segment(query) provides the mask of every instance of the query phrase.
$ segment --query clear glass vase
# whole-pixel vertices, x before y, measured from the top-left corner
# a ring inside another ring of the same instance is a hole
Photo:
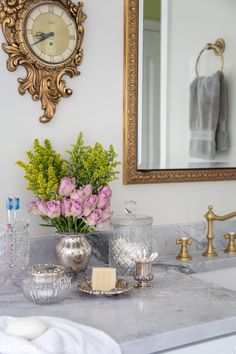
[[[7,275],[7,266],[6,249],[6,236],[5,231],[2,224],[0,224],[0,285],[4,283],[6,281]]]
[[[86,234],[81,233],[77,234],[69,233],[58,233],[59,239],[56,245],[55,250],[55,254],[58,264],[59,264],[67,268],[71,268],[74,273],[77,273],[85,269],[90,259],[92,252],[90,243],[86,240]]]
[[[5,244],[4,251],[5,249],[5,255],[1,256],[0,254],[0,265],[4,260],[4,265],[3,269],[5,269],[8,278],[10,279],[17,285],[29,263],[29,251],[30,247],[29,232],[29,219],[18,219],[12,224],[7,224],[5,220],[1,219],[0,226],[0,243]]]

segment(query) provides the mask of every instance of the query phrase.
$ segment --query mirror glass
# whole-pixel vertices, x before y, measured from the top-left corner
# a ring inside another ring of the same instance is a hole
[[[236,73],[234,66],[236,55],[235,25],[236,0],[139,0],[138,43],[138,113],[137,136],[137,170],[200,169],[232,168],[236,167],[236,99]],[[212,50],[205,50],[200,57],[198,68],[199,75],[197,79],[195,70],[197,58],[202,49],[209,43],[214,44],[218,38],[223,38],[225,42],[223,76],[220,72],[222,65],[221,57]]]

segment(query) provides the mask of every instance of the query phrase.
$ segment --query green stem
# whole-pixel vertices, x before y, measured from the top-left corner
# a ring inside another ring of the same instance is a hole
[[[64,232],[87,233],[93,232],[94,228],[89,226],[83,218],[79,219],[75,217],[69,217],[59,216],[59,217],[51,219],[48,217],[42,217],[42,218],[45,222],[45,224],[39,224],[42,226],[48,227],[52,227],[56,228],[59,232],[63,233]]]

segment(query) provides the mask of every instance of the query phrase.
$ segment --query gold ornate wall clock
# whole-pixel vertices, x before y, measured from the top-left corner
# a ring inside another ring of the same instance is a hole
[[[81,64],[83,56],[82,44],[84,33],[83,21],[87,18],[83,11],[83,3],[79,2],[78,5],[69,0],[0,0],[0,21],[6,41],[2,46],[4,50],[9,56],[7,63],[7,67],[9,71],[15,71],[18,65],[23,65],[27,72],[26,77],[18,79],[19,85],[18,90],[22,96],[27,90],[32,96],[33,100],[37,101],[40,100],[42,108],[44,112],[40,119],[42,123],[49,122],[53,116],[56,110],[56,106],[62,97],[68,97],[72,94],[72,90],[66,87],[64,76],[67,75],[71,78],[80,74],[77,67]]]

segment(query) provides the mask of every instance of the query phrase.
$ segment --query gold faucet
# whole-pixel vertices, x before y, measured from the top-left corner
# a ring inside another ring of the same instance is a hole
[[[228,239],[228,244],[225,250],[223,251],[226,253],[232,255],[236,254],[236,248],[235,244],[236,234],[232,232],[228,232],[230,233],[225,233],[224,236],[227,241]]]
[[[204,216],[206,219],[208,223],[208,229],[206,237],[208,241],[207,249],[202,255],[207,257],[211,257],[218,256],[214,249],[213,242],[214,235],[213,232],[213,222],[216,221],[225,221],[234,217],[236,217],[236,211],[220,216],[216,215],[213,211],[213,206],[210,205],[208,208],[208,211]]]
[[[181,249],[179,253],[176,258],[178,260],[183,261],[192,260],[192,258],[189,254],[187,250],[187,245],[191,245],[192,243],[192,239],[185,237],[181,237],[176,240],[176,244],[179,245],[179,244],[181,245]]]

